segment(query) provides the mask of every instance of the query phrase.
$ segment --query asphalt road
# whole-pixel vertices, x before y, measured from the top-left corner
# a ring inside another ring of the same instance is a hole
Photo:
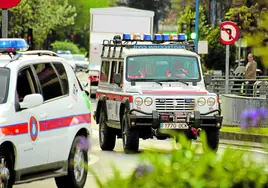
[[[93,131],[92,146],[89,157],[90,162],[89,166],[100,176],[102,180],[105,180],[113,175],[112,168],[111,164],[113,164],[120,169],[121,173],[126,175],[132,172],[133,170],[139,162],[139,158],[140,154],[136,154],[130,155],[124,154],[122,146],[122,139],[117,139],[116,147],[114,151],[111,152],[103,151],[99,148],[98,133],[98,127],[92,117],[92,127]],[[140,151],[149,151],[153,148],[157,150],[164,150],[168,151],[172,149],[172,141],[168,140],[158,140],[152,139],[144,140],[140,139]],[[220,147],[218,153],[220,156],[226,147],[230,147],[236,150],[242,150],[252,152],[256,161],[263,161],[268,159],[268,153],[260,149],[249,149],[241,148],[234,146],[228,146],[220,143]],[[53,179],[46,179],[48,180],[39,181],[27,184],[17,185],[13,187],[17,188],[52,188],[56,188],[56,186]],[[93,188],[97,187],[94,178],[91,174],[88,174],[88,177],[85,188]],[[78,74],[79,79],[87,79],[87,76],[82,74]],[[95,100],[92,100],[92,113],[95,109],[96,104]],[[194,144],[200,144],[195,142]]]

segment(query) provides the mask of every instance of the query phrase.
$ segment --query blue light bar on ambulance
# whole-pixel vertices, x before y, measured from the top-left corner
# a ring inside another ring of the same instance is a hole
[[[163,34],[162,37],[163,41],[169,41],[170,39],[170,38],[168,34]]]
[[[124,33],[123,36],[123,40],[131,40],[131,34],[127,33]]]
[[[160,34],[155,34],[154,37],[154,41],[162,41],[162,35]]]
[[[145,41],[151,41],[152,40],[152,36],[149,34],[144,34],[143,39]]]
[[[29,47],[29,46],[25,40],[24,39],[10,38],[4,38],[0,39],[0,51],[3,52],[10,52],[23,51],[27,51]]]
[[[182,33],[178,34],[178,41],[183,41],[187,40],[187,38],[186,34]]]

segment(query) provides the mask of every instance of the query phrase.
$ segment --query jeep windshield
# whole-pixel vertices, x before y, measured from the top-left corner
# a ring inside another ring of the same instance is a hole
[[[1,87],[0,92],[0,104],[2,104],[6,102],[8,93],[9,79],[10,72],[9,69],[1,67],[0,70],[0,89]]]
[[[200,72],[199,68],[198,59],[193,56],[169,55],[141,55],[139,56],[131,56],[127,57],[126,64],[126,79],[129,81],[133,81],[137,82],[141,81],[144,82],[148,81],[148,82],[152,81],[163,82],[197,82],[201,80]]]

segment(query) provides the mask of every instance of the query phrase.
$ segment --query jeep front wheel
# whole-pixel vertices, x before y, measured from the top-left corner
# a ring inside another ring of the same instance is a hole
[[[130,128],[128,118],[126,113],[123,117],[122,122],[122,134],[123,144],[124,152],[128,154],[129,153],[137,153],[139,149],[139,131],[133,128]]]
[[[112,151],[114,149],[116,141],[116,134],[114,129],[110,127],[108,127],[106,121],[107,123],[107,118],[105,112],[104,114],[104,110],[101,110],[99,124],[99,138],[100,148],[103,150]]]
[[[203,141],[203,148],[205,149],[209,149],[213,151],[217,152],[219,145],[219,130],[220,129],[212,127],[214,128],[206,128],[202,131],[203,133],[202,139]]]

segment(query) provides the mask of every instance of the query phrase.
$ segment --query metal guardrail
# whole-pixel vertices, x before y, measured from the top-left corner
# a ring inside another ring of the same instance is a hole
[[[235,126],[240,126],[242,123],[241,115],[244,110],[247,109],[257,109],[261,107],[267,107],[268,105],[268,99],[258,98],[240,96],[232,94],[225,94],[221,95],[221,106],[223,118],[223,123],[224,125]],[[268,126],[268,120],[262,122],[261,126]]]
[[[228,93],[225,92],[225,78],[226,77],[223,76],[219,77],[214,77],[212,78],[212,82],[211,84],[206,86],[209,91],[219,94],[234,94],[241,96],[259,97],[263,98],[267,98],[268,96],[268,77],[257,77],[259,78],[253,80],[247,79],[241,79],[241,77],[235,76],[230,76],[229,79],[229,89]]]

